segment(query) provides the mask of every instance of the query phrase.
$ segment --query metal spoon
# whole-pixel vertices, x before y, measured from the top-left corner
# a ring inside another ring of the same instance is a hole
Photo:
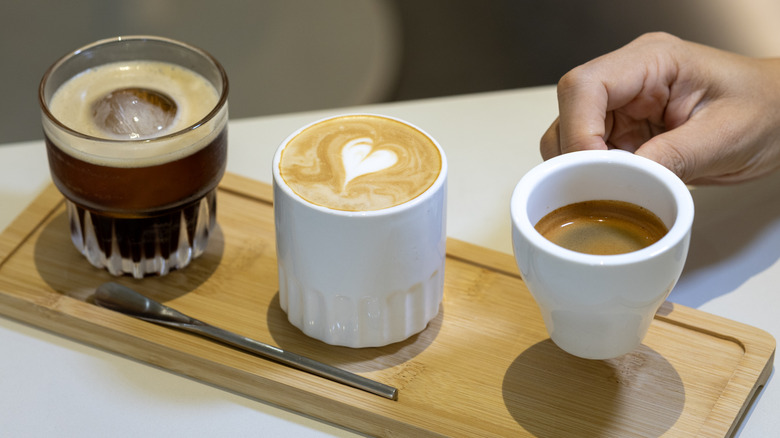
[[[304,371],[393,400],[397,400],[398,390],[394,387],[377,382],[358,375],[308,358],[210,325],[146,297],[128,287],[112,282],[99,285],[93,297],[95,304],[147,321],[192,332]]]

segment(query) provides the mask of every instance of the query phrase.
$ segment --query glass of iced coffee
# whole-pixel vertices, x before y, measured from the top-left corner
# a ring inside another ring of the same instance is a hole
[[[184,43],[159,37],[133,36],[98,41],[66,55],[53,64],[44,75],[39,90],[43,128],[52,180],[66,199],[72,240],[77,249],[95,266],[116,275],[129,274],[136,278],[152,275],[163,275],[186,266],[203,252],[216,222],[216,187],[225,171],[227,147],[228,81],[223,67],[208,53]]]

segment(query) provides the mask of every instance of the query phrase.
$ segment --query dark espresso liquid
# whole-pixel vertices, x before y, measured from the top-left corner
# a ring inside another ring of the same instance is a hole
[[[550,212],[535,225],[536,230],[549,240],[558,245],[571,250],[589,254],[602,255],[624,254],[644,248],[660,240],[668,231],[663,221],[650,211],[640,206],[627,202],[608,200],[596,200],[570,204]]]
[[[183,235],[191,245],[199,222],[211,229],[215,221],[216,208],[215,189],[225,171],[227,147],[227,129],[223,130],[211,143],[192,154],[170,162],[142,167],[113,167],[86,162],[64,152],[46,138],[47,152],[53,181],[58,188],[76,207],[70,214],[78,217],[79,230],[72,230],[72,235],[82,237],[84,246],[91,231],[87,225],[91,223],[98,245],[108,259],[116,248],[123,258],[136,262],[153,257],[158,248],[164,259],[178,248]],[[208,218],[199,217],[205,212]]]

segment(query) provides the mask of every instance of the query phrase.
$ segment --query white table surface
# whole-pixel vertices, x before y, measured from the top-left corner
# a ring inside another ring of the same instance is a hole
[[[172,436],[295,436],[299,437],[356,436],[353,432],[120,356],[0,316],[0,436],[18,437],[55,436],[167,437]],[[509,207],[511,190],[522,175],[541,160],[538,150],[539,138],[558,113],[554,86],[238,120],[230,122],[228,171],[266,182],[271,182],[270,162],[275,148],[292,130],[324,116],[351,111],[363,111],[398,116],[422,127],[441,142],[449,161],[448,236],[511,254]],[[755,326],[780,338],[780,233],[780,174],[739,186],[693,188],[696,212],[691,249],[685,271],[669,300]],[[5,228],[50,183],[43,140],[0,146],[0,230]],[[780,435],[780,383],[771,377],[739,429],[739,437],[767,437]]]

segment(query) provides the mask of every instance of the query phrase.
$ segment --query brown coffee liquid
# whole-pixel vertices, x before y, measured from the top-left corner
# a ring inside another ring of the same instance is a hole
[[[650,211],[640,206],[628,202],[608,200],[593,200],[566,205],[547,214],[535,226],[536,230],[551,242],[568,249],[579,252],[597,255],[610,255],[627,253],[644,248],[660,240],[668,231],[663,221]]]
[[[142,216],[161,210],[183,205],[199,199],[216,187],[225,171],[227,151],[227,129],[223,128],[222,132],[209,144],[191,154],[175,160],[147,166],[125,167],[102,165],[82,160],[65,152],[46,137],[47,153],[53,182],[67,198],[89,209],[123,217]]]
[[[155,246],[159,246],[162,255],[165,259],[178,248],[181,227],[186,227],[186,238],[192,243],[196,224],[200,221],[213,225],[216,212],[215,189],[225,172],[227,149],[227,129],[225,128],[211,143],[192,154],[170,162],[144,167],[114,167],[95,164],[80,160],[64,152],[51,142],[49,138],[45,138],[53,182],[63,194],[75,204],[80,225],[86,224],[85,215],[88,211],[98,245],[108,258],[112,253],[112,241],[116,241],[121,256],[136,261],[154,256]],[[201,199],[205,197],[207,201],[209,218],[198,218],[202,210]],[[84,229],[77,234],[86,236],[88,231]]]

